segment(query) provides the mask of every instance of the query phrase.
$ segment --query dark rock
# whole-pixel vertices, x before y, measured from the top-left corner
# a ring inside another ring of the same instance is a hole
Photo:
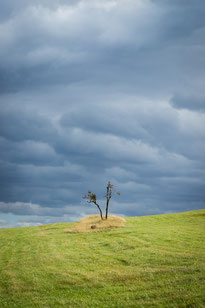
[[[91,225],[91,229],[96,229],[98,227],[95,225]]]

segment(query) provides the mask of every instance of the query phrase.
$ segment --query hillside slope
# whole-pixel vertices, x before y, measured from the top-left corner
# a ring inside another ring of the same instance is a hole
[[[197,307],[205,307],[205,242],[204,238],[205,222],[205,210],[199,210],[186,213],[126,218],[124,226],[100,232],[64,232],[70,228],[75,227],[74,223],[66,223],[47,225],[36,227],[5,229],[0,229],[0,307],[110,307]]]

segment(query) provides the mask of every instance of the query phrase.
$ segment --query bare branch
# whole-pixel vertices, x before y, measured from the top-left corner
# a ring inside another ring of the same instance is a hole
[[[88,190],[88,195],[84,195],[83,197],[84,199],[88,199],[88,201],[86,202],[90,203],[94,203],[96,205],[100,212],[101,219],[103,220],[102,210],[101,209],[98,203],[97,204],[97,200],[96,193],[95,195],[92,191]]]
[[[114,192],[118,195],[120,195],[120,192],[118,191],[116,191],[116,189],[113,184],[109,181],[106,188],[106,196],[105,194],[106,202],[106,213],[105,217],[107,220],[108,216],[109,203],[112,196],[113,191]],[[88,190],[88,194],[87,195],[83,195],[83,199],[88,199],[87,203],[94,203],[96,205],[100,212],[101,219],[103,220],[103,217],[101,208],[97,202],[97,198],[95,193],[94,193],[90,190]]]

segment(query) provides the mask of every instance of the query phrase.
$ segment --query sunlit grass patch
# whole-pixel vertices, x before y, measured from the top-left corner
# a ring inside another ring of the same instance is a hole
[[[75,223],[75,225],[69,228],[67,228],[63,231],[68,232],[93,232],[104,231],[112,229],[117,227],[121,227],[124,226],[125,222],[126,222],[124,218],[117,216],[109,216],[108,219],[105,219],[105,218],[102,220],[99,215],[91,215],[79,221]]]
[[[76,223],[67,223],[53,224],[36,227],[5,229],[0,229],[0,307],[29,307],[60,307],[87,308],[91,307],[108,308],[147,307],[170,308],[205,308],[205,240],[204,236],[205,222],[204,216],[205,210],[174,214],[124,218],[119,226],[108,227],[102,224],[119,223],[116,219],[101,222],[99,215],[89,217]],[[92,223],[103,227],[97,233],[95,228],[90,230]],[[81,225],[79,230],[71,229]],[[71,232],[65,232],[68,228]]]

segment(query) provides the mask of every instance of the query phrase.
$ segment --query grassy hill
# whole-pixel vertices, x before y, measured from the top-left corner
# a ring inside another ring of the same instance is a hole
[[[72,223],[53,224],[36,227],[5,229],[0,229],[0,307],[87,307],[114,307],[118,308],[133,307],[205,307],[205,242],[204,238],[205,224],[205,210],[199,210],[185,213],[125,218],[124,224],[99,230],[99,228],[85,232],[78,228]]]

